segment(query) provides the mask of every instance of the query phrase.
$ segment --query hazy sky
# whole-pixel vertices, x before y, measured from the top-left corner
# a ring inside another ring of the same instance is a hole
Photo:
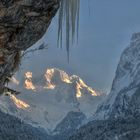
[[[69,73],[78,75],[91,86],[97,89],[105,92],[109,91],[115,72],[120,55],[124,48],[129,44],[130,38],[133,32],[137,32],[140,31],[140,0],[89,0],[89,5],[87,0],[81,0],[80,22],[79,41],[78,45],[76,44],[73,45],[70,50],[70,62],[68,65],[67,60],[65,47],[63,50],[58,48],[56,44],[57,38],[57,15],[54,19],[46,35],[45,36],[43,41],[49,45],[49,49],[45,51],[41,52],[37,52],[31,55],[29,59],[25,59],[23,62],[22,68],[18,74],[21,75],[21,71],[31,70],[35,76],[38,76],[45,71],[48,67],[57,67]]]

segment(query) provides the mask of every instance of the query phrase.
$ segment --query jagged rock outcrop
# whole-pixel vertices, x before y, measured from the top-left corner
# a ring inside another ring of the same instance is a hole
[[[0,90],[1,94],[3,91],[3,87],[5,83],[8,79],[14,72],[18,66],[20,61],[21,51],[25,51],[26,49],[30,47],[43,36],[47,29],[49,25],[59,6],[59,0],[0,0],[0,80]]]

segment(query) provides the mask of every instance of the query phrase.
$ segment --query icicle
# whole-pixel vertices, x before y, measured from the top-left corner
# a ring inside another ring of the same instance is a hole
[[[63,22],[65,22],[66,26],[65,25],[66,35],[66,47],[68,60],[69,62],[69,55],[70,43],[73,43],[75,40],[75,33],[77,37],[77,41],[78,39],[79,22],[79,16],[80,4],[80,0],[61,0],[60,5],[59,13],[58,24],[58,46],[61,47],[62,47],[63,37]]]

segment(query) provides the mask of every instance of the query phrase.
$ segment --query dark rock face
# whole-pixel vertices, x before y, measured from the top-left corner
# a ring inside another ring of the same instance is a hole
[[[59,7],[59,0],[0,0],[0,80],[1,78],[0,85],[0,92],[4,91],[3,90],[3,86],[7,80],[6,76],[7,77],[10,77],[14,72],[18,66],[18,65],[20,61],[21,51],[25,51],[26,49],[30,47],[43,36],[47,29],[53,17],[57,11]]]
[[[52,18],[55,14],[58,8],[58,0],[5,0],[1,0],[0,3],[0,48],[4,47],[5,48],[10,49],[17,48],[21,50],[25,50],[26,49],[32,45],[39,39],[43,36],[50,23]]]

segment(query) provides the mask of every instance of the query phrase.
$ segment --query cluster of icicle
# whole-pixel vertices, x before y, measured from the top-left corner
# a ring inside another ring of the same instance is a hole
[[[58,46],[62,47],[63,37],[63,31],[64,27],[63,29],[64,26],[66,31],[65,35],[67,37],[65,38],[66,42],[66,47],[68,59],[69,62],[69,54],[70,42],[73,42],[76,36],[78,40],[78,36],[79,22],[79,16],[80,4],[80,0],[61,0],[60,5],[59,14],[58,23],[59,21],[58,26]]]

